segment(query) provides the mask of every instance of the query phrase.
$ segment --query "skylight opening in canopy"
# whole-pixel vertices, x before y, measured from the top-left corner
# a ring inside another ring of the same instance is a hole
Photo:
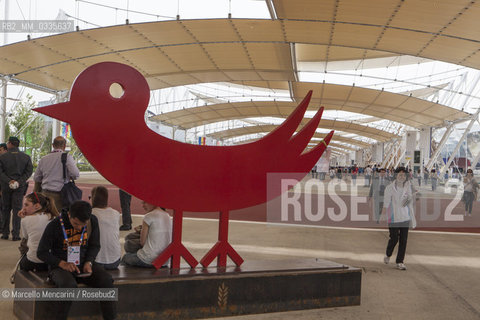
[[[179,86],[151,91],[151,96],[149,106],[149,110],[155,114],[159,114],[184,109],[216,104],[235,102],[262,101],[292,101],[288,91],[277,91],[273,92],[272,90],[238,85],[224,82],[218,83],[206,83],[183,86]]]
[[[322,63],[318,62],[318,68],[312,61],[306,65],[308,69],[299,66],[299,80],[306,82],[322,82],[349,86],[354,85],[360,87],[408,95],[439,103],[459,110],[463,110],[470,113],[474,113],[480,104],[480,71],[473,69],[439,61],[424,60],[425,62],[410,64],[391,65],[383,68],[358,69],[354,70],[338,70],[325,72],[321,69]],[[429,88],[427,92],[417,92]]]

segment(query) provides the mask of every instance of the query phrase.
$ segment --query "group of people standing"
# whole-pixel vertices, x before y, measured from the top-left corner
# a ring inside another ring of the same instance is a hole
[[[116,269],[122,261],[125,265],[144,267],[153,267],[152,263],[165,248],[170,244],[172,235],[172,223],[169,214],[163,209],[153,204],[142,202],[146,213],[141,225],[135,228],[134,232],[125,237],[125,253],[122,258],[120,239],[120,230],[130,230],[132,222],[129,210],[121,226],[121,214],[108,205],[108,189],[103,186],[97,186],[91,189],[90,202],[79,200],[66,207],[60,192],[66,180],[78,178],[79,172],[72,157],[68,155],[65,166],[67,174],[64,179],[61,157],[64,153],[66,142],[62,137],[54,138],[53,151],[40,160],[34,176],[35,186],[33,192],[25,195],[28,186],[26,182],[32,173],[31,157],[18,150],[17,138],[11,137],[7,146],[9,157],[0,156],[0,175],[6,175],[10,184],[17,182],[18,186],[11,189],[16,197],[15,210],[7,210],[8,206],[3,206],[3,213],[13,211],[13,217],[18,220],[18,230],[15,225],[12,231],[13,241],[22,239],[20,247],[21,257],[18,265],[21,270],[48,271],[49,279],[59,288],[76,288],[79,282],[95,288],[113,288],[113,278],[106,270]],[[57,319],[66,319],[71,305],[71,301],[57,301],[52,303],[57,307],[53,317]],[[116,303],[111,301],[101,301],[101,308],[104,319],[116,319]],[[7,178],[0,176],[4,200],[10,198],[5,196],[3,183]],[[125,192],[124,200],[132,197]],[[123,207],[129,206],[129,202],[124,201]],[[10,232],[4,230],[7,239]]]

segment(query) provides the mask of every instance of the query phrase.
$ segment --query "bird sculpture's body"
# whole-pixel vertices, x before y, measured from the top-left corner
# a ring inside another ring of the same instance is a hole
[[[238,266],[243,261],[228,243],[226,235],[228,228],[228,211],[251,206],[267,201],[267,172],[308,172],[321,156],[332,136],[332,132],[319,144],[309,152],[303,153],[321,118],[322,109],[294,136],[310,100],[311,92],[283,124],[262,139],[252,143],[235,146],[200,146],[178,142],[161,136],[149,129],[145,122],[145,113],[150,97],[149,87],[143,75],[130,66],[112,62],[102,62],[89,67],[79,74],[73,85],[68,102],[34,109],[39,112],[70,124],[75,141],[90,163],[109,181],[144,201],[174,210],[174,225],[172,246],[154,262],[159,267],[172,256],[172,267],[178,267],[181,255],[193,267],[198,263],[181,244],[181,223],[183,211],[204,212],[221,211],[219,243],[201,262],[205,267],[218,255],[220,265],[225,265],[227,253]],[[117,99],[110,94],[110,86],[116,82],[123,90],[123,95]]]

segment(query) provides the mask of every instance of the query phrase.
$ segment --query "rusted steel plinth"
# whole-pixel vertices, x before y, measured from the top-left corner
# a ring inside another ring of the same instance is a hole
[[[282,261],[246,261],[241,267],[231,266],[224,268],[212,267],[208,268],[162,269],[122,268],[112,273],[115,280],[115,286],[119,288],[118,319],[189,319],[263,313],[305,309],[359,305],[361,290],[361,269],[351,267],[320,259],[303,259]],[[14,313],[20,319],[51,319],[48,303],[39,301],[14,301]],[[96,315],[101,318],[99,303],[74,301],[68,318],[76,319],[87,318]],[[36,288],[50,286],[43,282],[45,274],[36,275],[20,272],[16,279],[16,287]]]

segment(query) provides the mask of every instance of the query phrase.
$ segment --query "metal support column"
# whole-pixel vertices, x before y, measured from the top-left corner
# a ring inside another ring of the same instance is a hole
[[[458,142],[455,148],[447,162],[441,169],[440,174],[440,176],[443,176],[447,168],[448,168],[455,157],[462,143],[471,129],[471,128],[476,120],[477,120],[479,112],[480,112],[480,107],[478,110],[472,117],[460,140]]]
[[[476,168],[476,166],[480,159],[480,151],[476,156],[471,163],[471,168],[474,169]]]
[[[61,127],[61,123],[60,121],[56,119],[52,119],[52,139],[53,139],[58,136],[60,136]],[[55,103],[58,103],[65,102],[68,94],[66,91],[61,91],[63,92],[57,92],[56,95]]]
[[[395,148],[395,144],[396,140],[392,140],[387,149],[388,150],[385,157],[381,163],[381,168],[385,168],[385,166],[390,159],[393,153]]]
[[[399,154],[398,153],[401,147],[401,145],[394,147],[394,151],[392,155],[388,161],[385,165],[385,169],[389,168],[394,162],[395,160],[395,156]]]
[[[397,154],[401,144],[401,141],[397,139],[394,139],[392,142],[390,151],[389,152],[382,163],[382,167],[384,168],[388,168],[392,163],[394,159],[396,154]]]
[[[2,90],[1,91],[0,118],[0,141],[1,143],[5,142],[6,122],[6,107],[7,93],[7,89],[8,79],[4,78],[1,81],[1,86]]]
[[[448,126],[446,131],[443,136],[437,148],[434,153],[431,157],[429,161],[426,166],[427,172],[430,172],[437,158],[447,141],[447,140],[451,133],[453,129],[454,124],[453,123]]]
[[[400,162],[404,156],[406,152],[406,147],[401,150],[400,155],[395,162],[394,167],[395,168],[397,168],[399,166]],[[406,168],[410,160],[404,164]]]

